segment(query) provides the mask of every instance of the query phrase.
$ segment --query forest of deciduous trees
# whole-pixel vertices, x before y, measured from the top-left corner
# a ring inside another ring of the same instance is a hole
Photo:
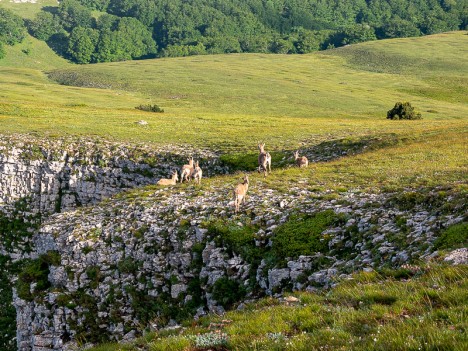
[[[104,62],[155,57],[244,52],[285,53],[303,53],[376,39],[417,36],[467,28],[468,22],[468,0],[62,0],[57,8],[44,8],[33,20],[25,22],[29,32],[36,37],[47,42],[55,51],[77,63]],[[2,24],[0,19],[0,33]]]

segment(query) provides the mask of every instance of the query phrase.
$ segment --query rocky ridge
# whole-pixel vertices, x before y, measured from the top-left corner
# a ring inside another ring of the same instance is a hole
[[[169,176],[173,169],[178,169],[191,155],[197,158],[204,167],[207,176],[227,172],[226,167],[221,167],[218,155],[208,150],[196,149],[189,146],[180,146],[168,145],[163,147],[141,144],[119,143],[97,138],[88,138],[66,137],[48,139],[35,137],[29,134],[16,134],[9,136],[2,136],[0,143],[0,207],[28,197],[30,211],[44,215],[71,209],[78,206],[96,203],[116,193],[144,185],[153,184],[160,178]]]
[[[463,213],[438,213],[422,206],[401,210],[392,202],[396,194],[372,194],[349,192],[339,194],[319,193],[301,185],[284,192],[268,189],[259,181],[254,186],[241,216],[234,216],[230,195],[231,185],[212,185],[201,190],[193,185],[182,189],[150,189],[132,192],[111,198],[96,206],[53,215],[44,223],[35,237],[36,258],[54,251],[60,254],[60,263],[49,265],[48,280],[52,287],[39,292],[33,282],[29,288],[36,296],[28,301],[17,296],[15,302],[18,313],[18,339],[21,350],[60,350],[70,348],[73,344],[66,341],[79,339],[95,342],[133,338],[145,326],[159,327],[192,314],[199,316],[209,312],[223,313],[223,306],[216,298],[217,282],[223,281],[236,291],[243,291],[246,297],[281,294],[284,290],[312,290],[333,285],[336,277],[344,277],[357,270],[373,270],[384,266],[397,267],[425,258],[434,258],[432,244],[439,229],[464,220]],[[251,246],[268,252],[279,228],[299,213],[311,216],[330,210],[341,219],[339,223],[330,225],[321,235],[321,240],[326,240],[328,248],[325,252],[286,258],[283,262],[268,262],[268,255],[254,261],[243,251],[223,240],[210,224],[216,222],[231,228],[254,228]]]
[[[286,190],[272,189],[255,176],[246,203],[239,216],[234,215],[231,199],[233,185],[207,181],[200,187],[192,185],[166,189],[145,186],[167,176],[193,155],[203,163],[204,175],[224,174],[230,170],[214,152],[182,146],[157,147],[109,142],[105,140],[73,137],[44,139],[28,135],[3,136],[0,142],[0,220],[12,228],[0,245],[0,256],[15,262],[26,262],[23,271],[10,277],[16,287],[13,297],[16,312],[18,350],[43,351],[72,349],[78,340],[94,342],[132,339],[144,328],[158,328],[192,315],[197,317],[208,312],[220,313],[240,300],[265,295],[279,295],[286,290],[304,289],[309,290],[333,286],[336,277],[346,277],[355,270],[397,267],[422,259],[434,259],[432,244],[441,229],[465,220],[463,206],[447,192],[434,189],[427,195],[444,204],[458,203],[448,211],[432,202],[417,201],[394,194],[368,194],[358,190],[339,193],[318,191],[306,178]],[[275,241],[284,225],[297,220],[313,220],[318,213],[331,218],[317,240],[320,250],[283,257],[273,256]],[[341,143],[336,147],[327,142],[317,149],[305,150],[310,160],[335,158],[346,154]],[[349,150],[356,153],[373,143],[355,142]],[[466,251],[455,254],[456,263],[466,256]],[[232,291],[225,299],[222,291]]]
[[[10,271],[15,264],[29,257],[35,249],[34,244],[31,240],[40,223],[52,213],[65,211],[86,205],[95,204],[112,195],[130,189],[154,183],[161,177],[167,177],[172,171],[184,164],[189,156],[193,156],[202,163],[207,176],[227,172],[227,168],[220,163],[218,154],[205,149],[198,149],[185,145],[170,145],[160,146],[132,143],[112,142],[98,137],[38,137],[33,134],[13,134],[0,136],[0,254],[0,283],[8,285],[8,281],[14,279],[16,273]],[[1,330],[0,335],[0,348],[5,347],[12,350],[14,341],[9,330]],[[10,305],[10,292],[1,299],[0,304]],[[5,309],[2,313],[2,319],[15,321],[13,317],[5,316]]]

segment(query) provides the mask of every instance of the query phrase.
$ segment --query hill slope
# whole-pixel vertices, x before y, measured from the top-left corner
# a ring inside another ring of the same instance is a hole
[[[426,37],[375,42],[356,45],[328,52],[301,56],[281,55],[233,55],[151,60],[80,66],[48,71],[50,77],[63,84],[77,85],[73,87],[57,84],[40,71],[17,68],[17,63],[0,67],[0,77],[3,87],[0,114],[2,121],[0,131],[33,131],[57,134],[96,134],[124,140],[129,139],[162,143],[183,142],[229,150],[251,148],[252,140],[264,139],[272,147],[277,148],[291,143],[296,147],[302,142],[313,139],[325,140],[326,136],[366,135],[381,132],[403,134],[450,127],[459,129],[466,124],[468,113],[466,75],[466,63],[460,59],[466,52],[468,36],[460,32]],[[396,123],[385,120],[386,111],[398,100],[412,102],[423,114],[424,120],[411,123]],[[166,110],[164,114],[153,114],[135,110],[134,106],[154,102]],[[150,123],[146,128],[137,127],[134,123],[142,118]],[[62,61],[50,65],[60,68]]]

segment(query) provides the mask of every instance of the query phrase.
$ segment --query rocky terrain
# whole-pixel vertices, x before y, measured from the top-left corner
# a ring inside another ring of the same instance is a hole
[[[96,138],[36,138],[30,134],[20,135],[16,134],[12,136],[2,136],[0,143],[0,204],[10,204],[22,198],[29,197],[31,211],[46,214],[71,209],[81,205],[96,203],[109,196],[128,189],[155,183],[159,178],[168,176],[173,169],[179,169],[189,156],[194,156],[203,164],[207,176],[227,171],[219,166],[218,155],[208,150],[195,149],[188,146],[169,146],[154,148],[143,144],[115,143]]]
[[[243,300],[295,290],[312,290],[333,286],[336,277],[346,277],[355,271],[398,267],[438,257],[432,245],[440,231],[467,219],[464,201],[446,189],[423,189],[420,193],[412,191],[405,193],[366,193],[357,189],[345,192],[317,191],[305,178],[289,189],[272,189],[259,179],[252,182],[247,202],[238,216],[234,214],[231,192],[235,184],[228,178],[223,182],[204,182],[201,187],[193,185],[171,188],[144,187],[183,164],[187,155],[197,155],[208,175],[224,173],[229,170],[221,164],[217,155],[208,151],[174,147],[156,150],[96,140],[86,142],[78,139],[43,141],[26,136],[2,139],[0,158],[1,210],[10,223],[21,218],[24,230],[12,230],[10,239],[2,238],[2,255],[13,261],[25,261],[19,273],[10,275],[15,287],[12,299],[16,310],[18,350],[39,351],[72,349],[77,342],[97,342],[132,339],[144,329],[172,325],[189,316],[198,317],[209,312],[220,313]],[[466,258],[466,250],[455,253],[454,260]],[[308,228],[308,235],[305,239],[301,228]]]

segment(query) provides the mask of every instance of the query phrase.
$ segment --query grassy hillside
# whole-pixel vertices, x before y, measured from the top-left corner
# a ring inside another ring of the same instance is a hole
[[[71,66],[66,60],[56,55],[54,51],[44,42],[37,39],[29,35],[27,35],[25,39],[19,44],[12,46],[8,46],[6,57],[0,60],[0,68],[16,68],[20,69],[25,68],[31,68],[39,71],[59,68],[63,68]],[[21,72],[17,72],[18,77],[22,76]]]
[[[57,0],[37,0],[34,2],[23,2],[25,3],[14,2],[14,0],[0,0],[0,6],[7,9],[11,10],[21,17],[27,19],[31,19],[44,7],[55,7],[59,4]]]
[[[306,174],[315,182],[330,188],[379,187],[383,184],[391,188],[462,184],[466,181],[468,114],[467,63],[460,58],[466,55],[467,33],[457,32],[426,37],[372,42],[310,55],[230,55],[151,60],[81,66],[71,65],[57,58],[49,49],[30,38],[25,44],[34,47],[27,56],[19,46],[10,50],[6,59],[0,62],[0,82],[4,88],[0,93],[0,133],[33,132],[50,136],[63,134],[98,135],[120,140],[157,143],[186,143],[214,148],[226,153],[245,153],[226,157],[226,161],[240,169],[254,169],[256,161],[256,140],[266,141],[268,150],[276,151],[274,165],[290,163],[291,151],[300,147],[305,153],[320,154],[331,148],[337,148],[349,154],[355,150],[366,153],[325,164],[315,165]],[[410,100],[422,113],[424,119],[419,121],[390,121],[385,118],[387,110],[398,100]],[[148,113],[133,108],[143,103],[156,103],[165,109],[165,113]],[[284,181],[285,173],[281,170],[268,180],[271,184]],[[293,180],[305,175],[301,172],[288,169],[287,173]],[[142,119],[148,121],[148,126],[138,126],[135,122]],[[49,76],[70,86],[57,84]]]
[[[387,133],[406,135],[449,129],[461,130],[467,125],[466,118],[468,114],[466,75],[468,66],[461,58],[467,49],[468,37],[464,31],[426,37],[367,43],[310,55],[232,55],[150,60],[79,66],[68,66],[64,61],[52,59],[51,52],[45,54],[45,66],[40,70],[29,60],[19,59],[24,53],[16,46],[0,64],[0,78],[2,86],[0,110],[1,132],[35,131],[41,133],[64,134],[96,134],[118,139],[146,141],[159,143],[182,142],[228,150],[253,149],[257,139],[265,140],[270,148],[296,147],[302,144],[310,144],[332,138]],[[385,120],[386,112],[398,100],[411,101],[423,114],[424,120],[402,123]],[[141,103],[155,103],[166,109],[164,114],[153,114],[133,109]],[[149,121],[149,127],[138,127],[133,123],[141,119]],[[47,73],[57,81],[74,86],[60,85],[48,77]],[[395,47],[395,52],[389,52],[387,47]],[[44,53],[38,44],[35,48]]]
[[[327,293],[300,293],[296,295],[297,302],[268,298],[246,306],[243,311],[232,311],[223,316],[209,316],[196,321],[187,321],[183,328],[151,333],[133,344],[105,345],[90,350],[96,351],[137,350],[163,351],[188,350],[192,351],[211,350],[415,350],[465,350],[468,342],[466,336],[466,302],[467,296],[466,267],[424,267],[409,267],[396,272],[362,273],[354,276],[352,280],[340,283],[338,287]],[[413,279],[405,280],[414,275]]]

